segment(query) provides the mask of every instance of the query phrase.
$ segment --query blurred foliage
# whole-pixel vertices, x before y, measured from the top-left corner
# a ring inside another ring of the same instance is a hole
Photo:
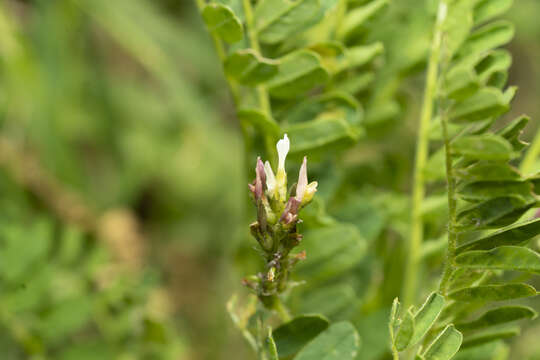
[[[244,153],[235,111],[214,47],[192,0],[154,0],[4,0],[0,5],[0,236],[0,351],[6,359],[230,359],[250,359],[254,356],[237,333],[223,305],[232,293],[246,294],[239,282],[240,275],[257,270],[260,265],[247,231],[247,167],[265,147],[255,143],[255,152]],[[388,355],[387,320],[392,300],[400,292],[409,219],[409,192],[420,98],[436,2],[431,0],[394,0],[357,32],[342,31],[349,47],[381,42],[384,50],[360,68],[361,77],[345,72],[336,78],[352,89],[363,113],[362,136],[357,143],[336,155],[314,157],[310,176],[319,181],[320,192],[305,217],[307,261],[298,267],[297,280],[312,279],[294,290],[288,300],[292,310],[304,313],[321,312],[332,321],[352,319],[362,339],[358,359],[385,359]],[[540,4],[537,0],[518,0],[507,16],[516,26],[516,38],[508,47],[514,58],[508,82],[521,88],[508,117],[529,113],[533,120],[540,118],[537,96],[540,91],[540,25],[537,20]],[[441,264],[440,228],[446,224],[445,198],[432,197],[425,204],[426,237],[422,281],[430,285]],[[539,327],[524,328],[521,336],[509,341],[510,351],[499,341],[461,352],[460,359],[491,359],[507,350],[511,359],[540,359]],[[531,140],[539,125],[531,120],[523,136]],[[538,310],[538,299],[524,302]],[[327,238],[342,238],[343,242],[323,241]],[[352,0],[355,7],[368,1]]]

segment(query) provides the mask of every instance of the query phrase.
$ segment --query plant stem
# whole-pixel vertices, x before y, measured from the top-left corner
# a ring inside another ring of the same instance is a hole
[[[291,320],[291,316],[288,310],[282,302],[280,298],[276,295],[276,300],[274,304],[274,308],[281,318],[283,322],[287,322]]]
[[[520,169],[523,175],[529,175],[533,170],[534,165],[539,156],[540,152],[540,129],[538,129],[530,147],[525,156],[521,164]]]
[[[435,31],[428,64],[427,75],[420,120],[416,150],[414,176],[412,194],[412,214],[407,263],[405,271],[405,278],[403,296],[403,302],[406,307],[414,302],[416,297],[420,258],[420,249],[423,238],[422,204],[425,196],[425,188],[424,169],[428,158],[429,140],[429,129],[434,110],[434,101],[437,90],[438,70],[440,59],[443,17],[441,8],[446,6],[445,0],[441,0],[439,6],[439,13],[435,27]]]
[[[243,5],[246,22],[246,31],[248,35],[250,46],[260,55],[262,55],[254,23],[253,9],[250,0],[243,0]],[[264,85],[258,85],[256,88],[259,105],[262,112],[267,116],[269,120],[273,121],[272,113],[268,93]],[[276,151],[274,147],[275,139],[269,134],[264,134],[267,156],[270,162],[275,165]]]

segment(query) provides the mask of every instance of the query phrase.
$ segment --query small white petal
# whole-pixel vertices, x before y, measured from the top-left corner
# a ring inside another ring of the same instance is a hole
[[[285,160],[290,148],[290,142],[288,137],[287,134],[284,134],[284,138],[278,141],[276,146],[278,154],[278,172],[280,169],[283,170],[285,169]]]
[[[305,193],[308,181],[307,176],[307,159],[308,158],[304,157],[303,162],[300,169],[299,174],[296,190],[296,198],[298,201],[302,201],[304,194]]]
[[[270,164],[267,160],[264,165],[264,168],[266,176],[266,182],[269,193],[273,193],[275,189],[276,185],[276,180]]]

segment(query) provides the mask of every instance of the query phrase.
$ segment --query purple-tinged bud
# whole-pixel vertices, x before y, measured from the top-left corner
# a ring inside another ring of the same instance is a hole
[[[254,195],[257,202],[261,200],[264,193],[264,190],[266,186],[266,175],[264,169],[264,165],[259,156],[257,159],[257,164],[255,169],[256,171],[256,177],[253,185],[253,189],[252,191]]]
[[[294,197],[290,197],[287,203],[280,219],[281,222],[287,225],[297,220],[297,216],[299,207],[301,202],[299,201]]]

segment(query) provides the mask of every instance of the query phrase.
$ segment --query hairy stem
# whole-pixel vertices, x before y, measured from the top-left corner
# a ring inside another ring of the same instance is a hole
[[[440,60],[443,16],[442,15],[446,6],[445,0],[441,0],[429,60],[422,108],[417,141],[413,184],[412,193],[412,216],[408,247],[408,255],[405,273],[405,278],[403,296],[405,306],[412,304],[415,300],[416,296],[420,261],[420,249],[423,238],[422,204],[425,196],[425,188],[424,169],[428,158],[429,140],[429,130],[430,124],[434,111],[434,102],[437,91],[438,75],[438,69]]]

